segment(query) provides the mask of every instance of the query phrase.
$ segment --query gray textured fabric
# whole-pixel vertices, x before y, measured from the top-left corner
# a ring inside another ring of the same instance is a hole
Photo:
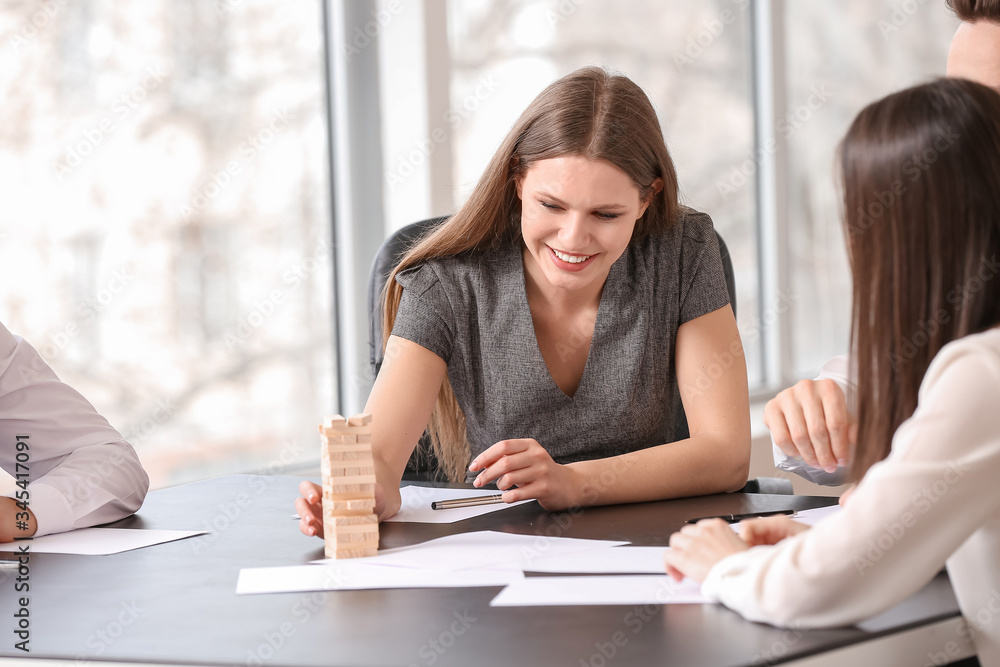
[[[709,216],[686,209],[672,229],[632,244],[612,267],[603,290],[591,346],[582,378],[573,398],[564,394],[550,375],[537,343],[526,294],[520,245],[486,253],[470,253],[433,260],[398,274],[397,280],[404,290],[392,333],[429,349],[447,362],[450,382],[467,420],[467,431],[473,457],[502,439],[533,438],[544,446],[558,464],[613,456],[673,441],[675,423],[672,407],[676,389],[673,350],[679,325],[725,306],[729,299],[716,237]]]

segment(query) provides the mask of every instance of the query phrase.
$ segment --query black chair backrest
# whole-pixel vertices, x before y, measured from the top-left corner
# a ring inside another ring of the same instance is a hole
[[[445,216],[412,223],[401,228],[390,235],[380,247],[373,261],[369,277],[368,296],[370,363],[375,378],[381,367],[383,357],[382,344],[382,310],[381,303],[382,293],[391,272],[399,262],[407,251],[435,227],[450,217]]]
[[[373,377],[377,377],[383,361],[382,340],[382,315],[381,300],[382,292],[391,272],[401,259],[405,252],[438,225],[447,220],[449,216],[444,216],[415,222],[401,228],[388,237],[379,249],[374,259],[369,276],[368,299],[370,361]],[[410,460],[403,478],[409,480],[444,481],[425,433]],[[735,276],[731,258],[726,244],[716,230],[726,283],[734,315],[736,311],[736,299]],[[675,385],[675,413],[677,417],[677,427],[675,431],[675,440],[682,440],[690,436],[685,414]]]

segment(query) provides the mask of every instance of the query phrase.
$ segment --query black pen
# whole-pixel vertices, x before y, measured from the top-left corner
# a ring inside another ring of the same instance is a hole
[[[694,524],[702,520],[709,519],[718,518],[730,523],[737,523],[742,520],[777,515],[793,515],[797,512],[794,510],[775,510],[754,513],[740,514],[732,514],[704,517],[696,518],[687,520],[686,523]]]

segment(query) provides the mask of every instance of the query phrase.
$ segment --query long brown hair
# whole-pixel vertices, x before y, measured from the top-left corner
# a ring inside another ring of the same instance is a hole
[[[652,200],[633,231],[633,242],[673,223],[678,212],[677,179],[655,112],[647,96],[634,82],[623,76],[612,75],[599,68],[587,66],[551,83],[523,112],[497,150],[467,201],[452,217],[409,250],[389,277],[383,296],[383,350],[393,327],[403,289],[394,279],[399,272],[430,259],[521,242],[520,218],[521,204],[515,189],[515,178],[523,173],[536,161],[569,155],[605,160],[629,175],[643,197]],[[453,482],[464,479],[469,453],[464,417],[446,377],[439,394],[429,427],[433,449],[444,471]],[[658,193],[653,186],[657,178],[663,181]]]
[[[919,386],[934,356],[949,342],[1000,324],[1000,280],[996,276],[1000,236],[1000,94],[990,88],[962,79],[942,79],[895,93],[865,108],[856,118],[841,145],[839,155],[844,191],[844,218],[853,278],[853,302],[851,347],[856,364],[858,432],[852,475],[859,480],[870,466],[888,455],[895,430],[916,410]]]

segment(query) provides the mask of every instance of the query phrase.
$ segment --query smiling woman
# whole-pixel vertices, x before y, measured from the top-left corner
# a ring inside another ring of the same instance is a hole
[[[587,67],[554,82],[533,101],[508,134],[465,205],[406,254],[392,274],[385,293],[385,360],[365,408],[373,417],[373,445],[382,519],[400,508],[399,481],[411,453],[428,424],[436,454],[452,480],[473,479],[476,487],[495,480],[507,503],[534,498],[548,509],[649,500],[739,489],[747,479],[749,452],[749,415],[746,370],[714,231],[709,216],[678,207],[676,174],[650,101],[630,79]],[[318,487],[304,482],[298,505],[303,533],[321,533]],[[694,386],[698,374],[716,358],[728,354],[731,361],[708,387]],[[675,399],[679,391],[692,436],[674,443]]]

